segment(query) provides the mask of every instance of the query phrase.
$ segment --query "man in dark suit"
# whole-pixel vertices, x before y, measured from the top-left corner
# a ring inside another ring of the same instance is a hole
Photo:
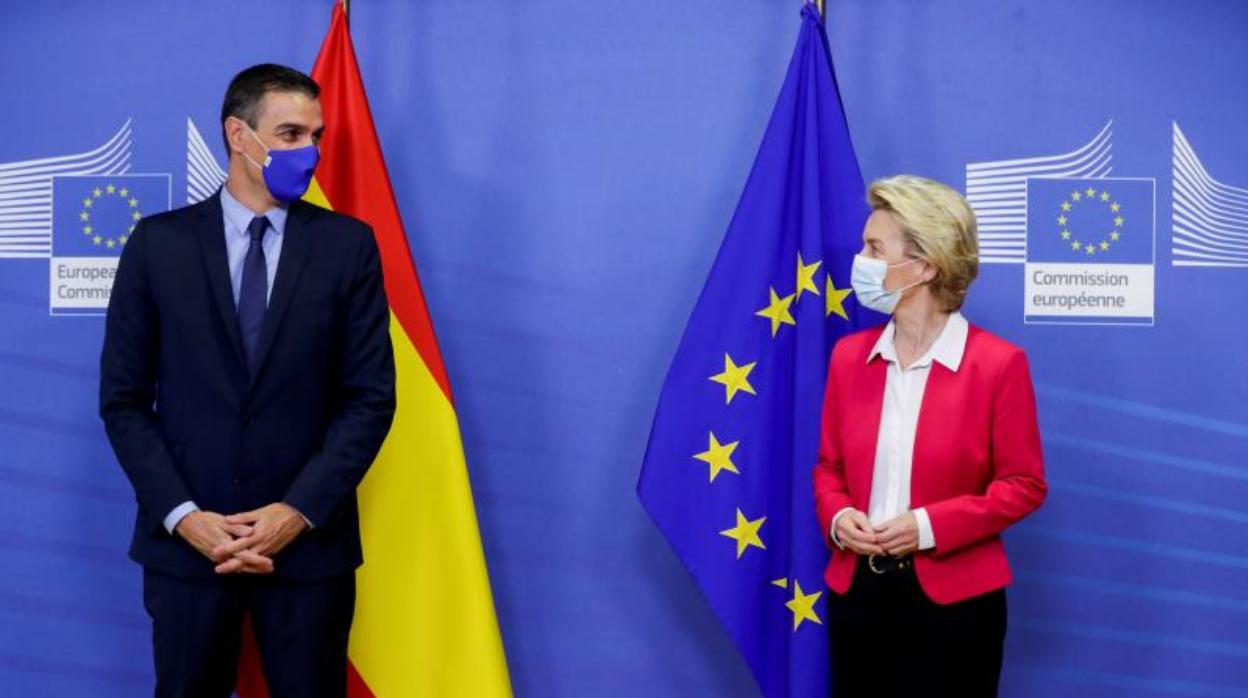
[[[144,567],[144,603],[152,621],[158,696],[229,696],[235,681],[243,617],[249,612],[272,696],[345,696],[347,643],[354,608],[354,571],[362,562],[355,491],[385,438],[394,412],[394,369],[379,254],[368,225],[298,200],[311,180],[323,126],[316,82],[294,69],[265,64],[242,71],[229,85],[222,109],[223,132],[230,158],[228,178],[221,192],[204,202],[141,220],[123,249],[112,293],[101,360],[100,409],[111,444],[135,491],[139,511],[129,554]]]

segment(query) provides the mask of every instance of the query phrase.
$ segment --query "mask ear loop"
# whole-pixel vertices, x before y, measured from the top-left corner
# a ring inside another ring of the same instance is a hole
[[[885,290],[886,293],[893,294],[897,294],[899,300],[904,291],[924,284],[928,282],[920,277],[920,279],[912,283],[891,291]],[[892,265],[888,265],[888,268],[895,268],[907,265],[916,262],[922,262],[923,260],[917,258],[913,258],[903,262]]]
[[[243,120],[237,117],[231,117],[243,124],[254,140],[265,149],[265,161],[264,165],[259,164],[246,153],[245,150],[240,151],[244,158],[258,169],[262,171],[270,163],[271,159],[269,153],[271,149],[264,143],[250,126]]]

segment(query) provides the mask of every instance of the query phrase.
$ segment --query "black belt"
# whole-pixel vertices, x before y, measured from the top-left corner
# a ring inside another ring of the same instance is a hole
[[[868,568],[872,573],[881,575],[908,569],[913,566],[913,556],[909,554],[904,556],[896,557],[889,555],[869,555],[867,562]]]

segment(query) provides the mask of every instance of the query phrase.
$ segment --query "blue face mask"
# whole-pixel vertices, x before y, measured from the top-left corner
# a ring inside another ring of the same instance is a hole
[[[884,282],[888,269],[921,261],[916,259],[889,266],[885,261],[864,256],[860,254],[855,256],[851,273],[851,285],[859,303],[863,306],[881,313],[891,315],[899,302],[903,291],[923,283],[922,279],[894,291],[885,291]]]
[[[248,125],[248,130],[261,146],[266,148],[266,157],[263,167],[244,153],[244,157],[262,171],[262,175],[269,192],[276,200],[289,203],[300,198],[308,189],[319,160],[319,149],[315,144],[293,149],[269,149]]]

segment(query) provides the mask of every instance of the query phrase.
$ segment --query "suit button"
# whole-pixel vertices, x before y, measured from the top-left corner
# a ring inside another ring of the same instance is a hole
[[[232,479],[232,484],[236,486],[238,486],[242,484],[242,479],[241,477],[236,475]]]
[[[251,425],[255,423],[256,419],[255,414],[248,414],[243,417],[243,421],[244,425]]]

